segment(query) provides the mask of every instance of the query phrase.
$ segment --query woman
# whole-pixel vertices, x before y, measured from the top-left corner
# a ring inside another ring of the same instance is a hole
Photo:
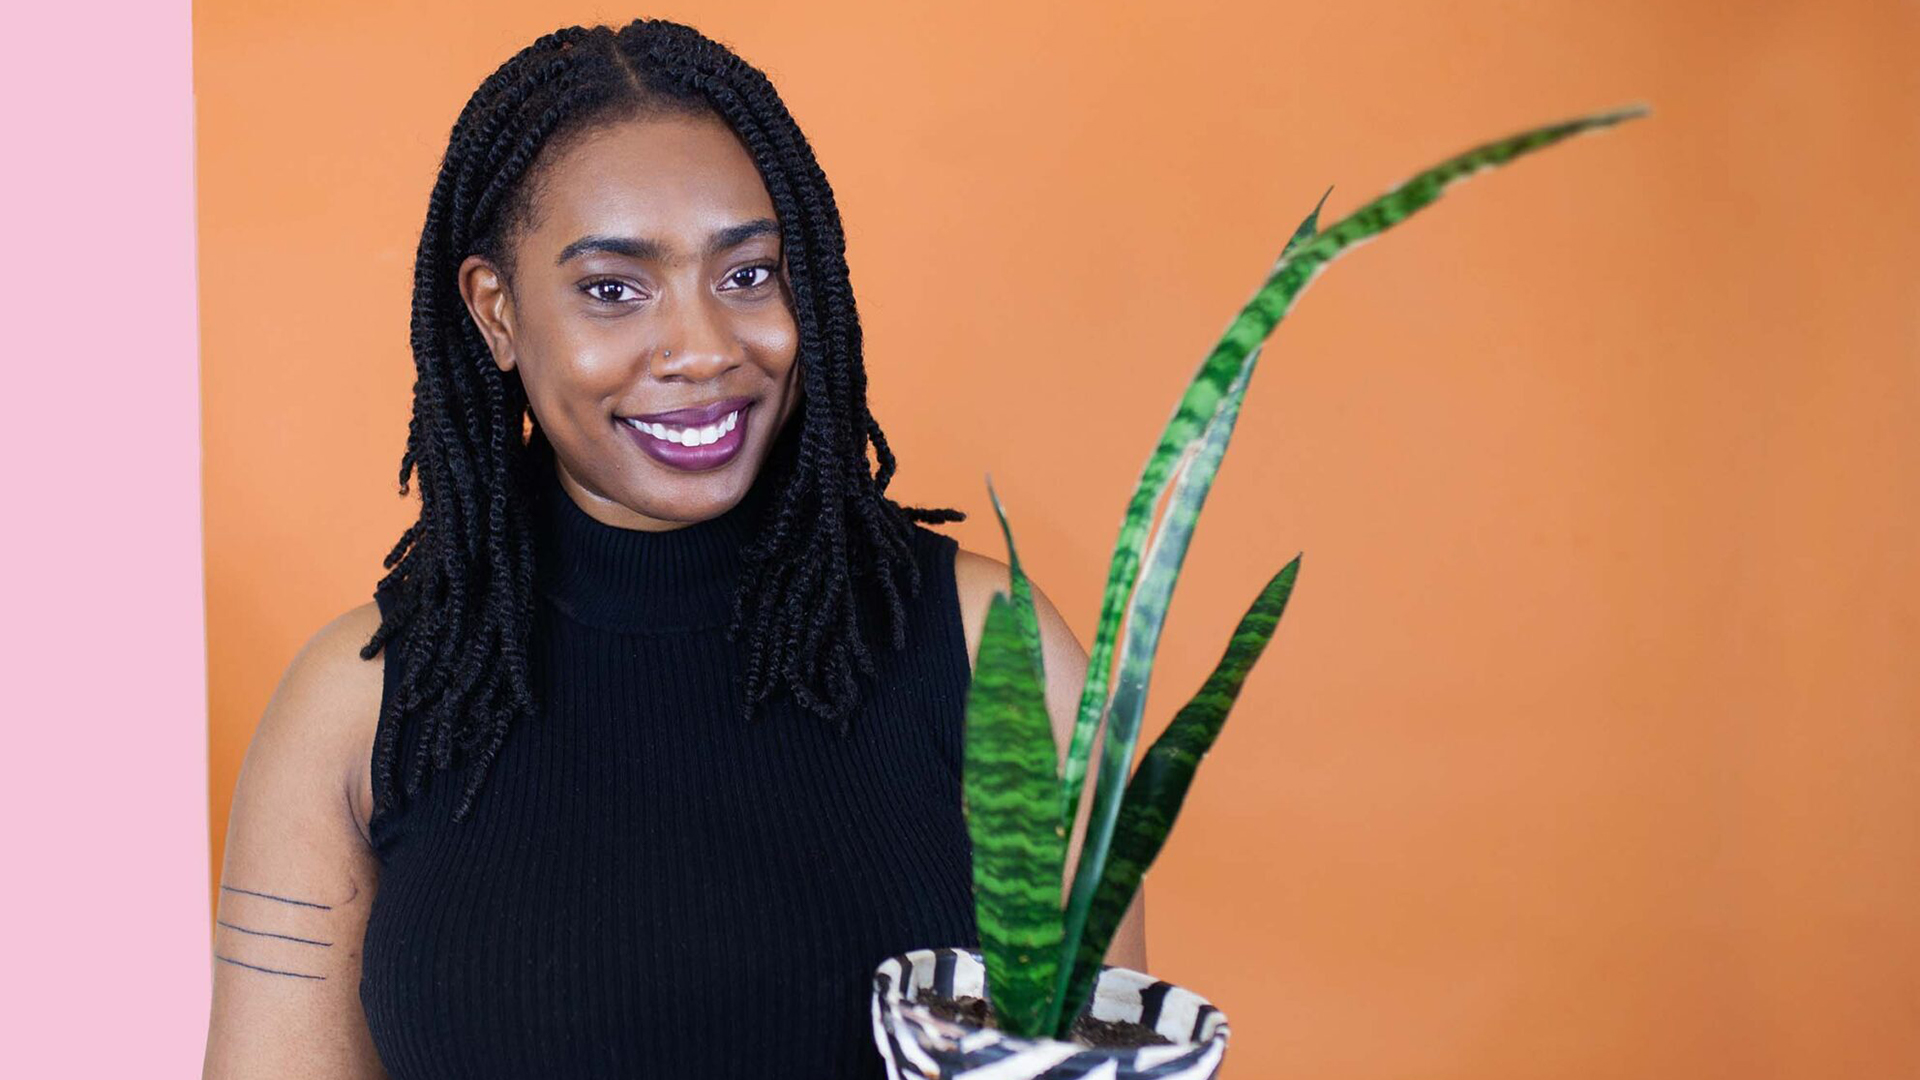
[[[642,19],[621,28],[569,28],[539,39],[483,82],[455,123],[418,246],[411,337],[419,377],[399,488],[418,470],[422,512],[389,555],[374,598],[320,629],[290,665],[255,734],[235,792],[217,919],[207,1077],[878,1077],[866,998],[874,965],[908,948],[977,943],[959,775],[965,693],[989,597],[1009,584],[1006,565],[924,527],[962,514],[902,507],[883,496],[896,463],[866,403],[860,336],[834,198],[804,138],[762,73],[685,25]],[[1066,745],[1087,656],[1037,589],[1056,739]],[[1137,905],[1115,941],[1111,962],[1145,967],[1143,914]]]

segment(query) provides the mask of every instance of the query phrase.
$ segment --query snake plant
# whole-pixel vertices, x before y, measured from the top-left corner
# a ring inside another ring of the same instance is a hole
[[[966,704],[963,793],[973,851],[975,906],[988,988],[999,1027],[1013,1035],[1063,1039],[1087,1003],[1113,934],[1168,835],[1201,760],[1216,739],[1248,673],[1271,638],[1294,585],[1299,555],[1269,579],[1239,622],[1218,665],[1129,775],[1163,617],[1196,521],[1231,436],[1247,386],[1266,339],[1307,285],[1335,258],[1429,205],[1452,183],[1573,136],[1643,115],[1645,106],[1633,106],[1546,125],[1480,145],[1417,174],[1322,231],[1317,225],[1326,194],[1289,239],[1268,275],[1200,365],[1160,436],[1126,508],[1111,562],[1087,675],[1062,765],[1045,705],[1045,673],[1030,583],[1021,568],[1006,515],[988,479],[989,494],[1008,548],[1010,592],[996,592],[990,602]],[[1087,829],[1064,910],[1061,906],[1067,839],[1075,825],[1096,731],[1105,733]],[[1149,544],[1152,511],[1171,485],[1166,511]]]

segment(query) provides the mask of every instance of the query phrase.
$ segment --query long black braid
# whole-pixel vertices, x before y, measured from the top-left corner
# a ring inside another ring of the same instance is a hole
[[[907,617],[899,578],[916,597],[922,582],[909,546],[910,522],[964,521],[960,510],[903,507],[884,496],[896,463],[880,427],[868,410],[861,338],[837,204],[807,141],[765,75],[720,44],[672,20],[640,19],[622,27],[571,27],[544,35],[502,65],[473,93],[456,121],[431,196],[416,259],[410,339],[417,369],[412,417],[398,475],[402,496],[417,468],[422,512],[387,555],[378,589],[391,595],[383,623],[359,655],[371,660],[402,628],[398,690],[384,703],[374,765],[383,782],[381,811],[392,805],[400,718],[414,715],[422,726],[403,790],[415,794],[427,772],[467,760],[471,772],[452,820],[464,820],[510,725],[537,709],[528,668],[534,572],[533,499],[541,469],[551,470],[553,449],[530,411],[519,374],[500,371],[457,291],[457,268],[468,254],[484,255],[511,283],[514,240],[533,214],[541,162],[555,161],[564,142],[627,118],[669,112],[716,114],[734,130],[752,156],[778,214],[798,326],[804,400],[766,460],[776,491],[764,531],[749,544],[727,638],[748,634],[742,720],[782,684],[800,705],[845,733],[860,696],[854,669],[871,677],[876,670],[859,626],[863,580],[886,602],[894,649],[904,647]],[[877,475],[866,458],[869,438],[877,456]]]

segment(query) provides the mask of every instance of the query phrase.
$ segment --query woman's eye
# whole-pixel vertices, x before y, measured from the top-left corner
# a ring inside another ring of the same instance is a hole
[[[617,295],[611,295],[609,291],[626,290],[631,291],[631,287],[624,282],[614,279],[600,279],[583,284],[581,289],[594,299],[607,303],[620,303],[622,298]]]
[[[750,289],[762,287],[770,282],[776,267],[768,264],[757,264],[752,266],[742,268],[729,275],[729,279],[737,283],[742,289]],[[750,275],[756,272],[766,272],[766,278],[756,282],[741,282],[742,275]]]

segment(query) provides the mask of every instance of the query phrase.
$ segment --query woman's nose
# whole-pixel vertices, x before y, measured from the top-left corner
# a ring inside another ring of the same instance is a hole
[[[670,329],[664,339],[656,373],[662,377],[678,376],[700,381],[708,380],[736,365],[738,342],[722,314],[715,313],[710,302],[696,300],[682,306],[678,317],[670,320]]]

